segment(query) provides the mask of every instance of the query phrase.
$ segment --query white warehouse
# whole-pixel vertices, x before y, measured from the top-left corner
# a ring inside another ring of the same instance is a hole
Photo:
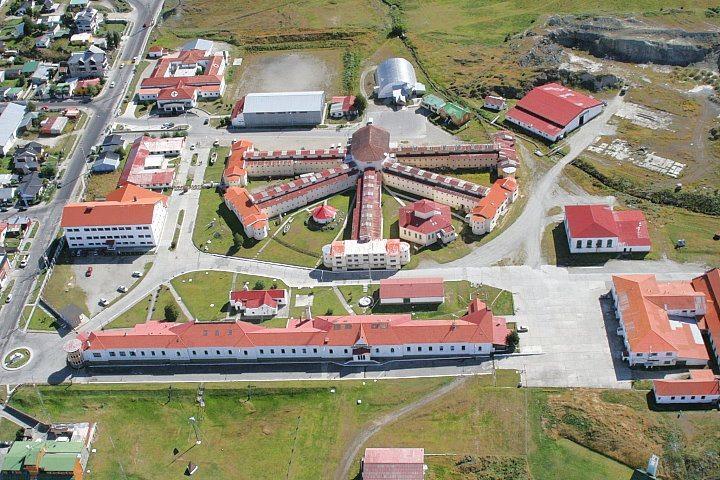
[[[235,104],[231,116],[232,126],[238,128],[294,127],[299,126],[313,126],[323,123],[325,111],[325,91],[307,91],[305,92],[287,92],[251,93],[242,98]]]
[[[422,96],[425,92],[425,86],[417,81],[416,75],[413,67],[408,60],[401,58],[389,58],[381,63],[377,68],[375,75],[375,79],[376,83],[375,92],[378,99],[391,99],[397,104],[405,104],[410,97],[415,96]]]

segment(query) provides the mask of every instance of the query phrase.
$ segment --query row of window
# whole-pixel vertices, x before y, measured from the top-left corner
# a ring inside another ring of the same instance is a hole
[[[652,352],[647,354],[648,357],[655,357],[661,355],[660,353]],[[639,357],[643,357],[646,355],[643,353],[636,353],[636,356]],[[672,356],[673,354],[673,352],[667,352],[663,354],[666,356]]]
[[[595,243],[595,248],[602,248],[602,243],[603,243],[601,239],[597,239]],[[607,239],[606,244],[606,248],[609,248],[613,246],[613,242],[612,239]],[[578,249],[582,249],[582,240],[577,240],[576,244],[576,248]],[[586,248],[592,248],[592,240],[587,240],[586,243]]]
[[[127,230],[131,230],[135,228],[139,230],[148,230],[151,228],[148,226],[138,226],[134,227],[128,226],[120,226],[118,227],[95,227],[73,228],[66,228],[66,231],[71,232],[78,232],[82,231],[86,232],[91,231],[95,232],[96,231],[110,231]]]
[[[76,237],[67,236],[67,240],[81,240],[85,239],[89,240],[112,239],[133,239],[136,237],[133,235],[102,235],[98,236]],[[151,234],[143,235],[142,234],[137,236],[139,238],[151,238]]]
[[[308,348],[293,348],[289,349],[281,348],[280,349],[270,348],[269,351],[270,356],[275,354],[278,349],[280,355],[288,354],[287,349],[292,354],[297,354],[299,349],[302,354],[308,354]],[[133,351],[126,352],[122,351],[117,352],[113,351],[108,351],[109,357],[138,357],[137,352]],[[101,352],[93,352],[93,358],[101,358]],[[343,348],[341,353],[346,354],[350,353],[348,348]],[[205,356],[211,355],[210,350],[202,350]],[[424,347],[420,346],[416,347],[416,352],[422,352]],[[460,351],[466,351],[466,345],[460,345]],[[318,348],[312,348],[312,354],[318,354]],[[265,355],[265,349],[259,349],[259,355]],[[146,352],[140,350],[140,356],[145,358]],[[335,354],[335,349],[328,349],[330,355]],[[449,351],[455,351],[455,345],[450,345]],[[412,347],[406,346],[406,352],[412,352]],[[249,356],[248,350],[243,350],[243,356]],[[223,355],[220,350],[215,350],[215,355]],[[194,356],[198,355],[197,350],[192,350],[191,353]],[[437,351],[444,351],[444,346],[440,345]],[[428,346],[427,351],[433,352],[433,346]],[[233,350],[227,350],[227,355],[233,355]],[[156,356],[156,351],[150,351],[150,356]],[[166,351],[161,350],[161,356],[166,356]],[[181,357],[181,352],[176,350],[176,356]],[[395,354],[395,348],[391,347],[390,352]],[[380,349],[375,347],[375,353],[380,353]],[[480,346],[478,350],[482,350],[482,346]]]
[[[690,396],[690,400],[695,400],[696,398],[695,394],[694,396]],[[699,397],[702,400],[706,399],[706,397],[707,396],[703,395]],[[680,400],[686,400],[686,396],[682,396],[681,395]],[[670,398],[671,400],[675,400],[676,398],[676,396],[671,396]]]

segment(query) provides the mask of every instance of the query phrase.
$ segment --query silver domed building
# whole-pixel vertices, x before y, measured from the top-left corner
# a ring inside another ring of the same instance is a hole
[[[422,95],[425,91],[425,86],[417,81],[414,69],[410,62],[403,58],[389,58],[379,65],[375,73],[375,79],[376,83],[375,92],[378,99],[390,99],[398,104],[405,104],[409,98],[415,95]]]

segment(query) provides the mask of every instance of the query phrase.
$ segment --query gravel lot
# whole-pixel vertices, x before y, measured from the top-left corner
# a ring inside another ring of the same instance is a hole
[[[340,74],[318,55],[303,53],[271,53],[252,56],[244,59],[242,76],[240,80],[240,95],[255,92],[325,90],[328,95],[332,95],[331,88],[334,77]]]

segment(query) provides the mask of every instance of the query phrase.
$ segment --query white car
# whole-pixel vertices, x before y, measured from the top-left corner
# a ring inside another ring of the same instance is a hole
[[[5,301],[5,303],[10,303],[12,299],[12,293],[9,293],[6,298]]]
[[[108,300],[104,298],[100,298],[99,303],[100,306],[105,307],[109,304]]]
[[[517,329],[518,333],[525,333],[529,331],[528,327],[524,325],[518,325]]]
[[[109,88],[114,88],[116,84],[113,80],[109,85]]]
[[[142,272],[138,271],[133,271],[132,273],[132,277],[139,278],[143,276]]]
[[[120,285],[117,290],[118,292],[123,293],[127,293],[128,289],[126,286],[122,285]]]
[[[21,268],[25,268],[27,266],[28,262],[27,258],[25,256],[20,262],[19,267]]]

